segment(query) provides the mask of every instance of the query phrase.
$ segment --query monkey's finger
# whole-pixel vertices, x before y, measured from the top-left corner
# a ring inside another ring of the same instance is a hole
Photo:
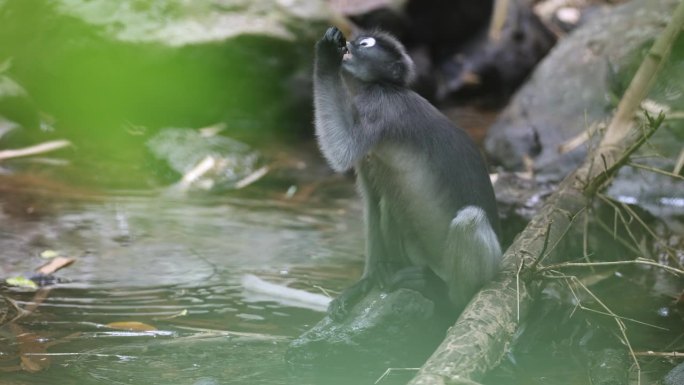
[[[337,29],[334,36],[335,41],[339,47],[343,47],[346,45],[346,41],[344,36],[342,32],[338,29]]]
[[[339,30],[337,27],[331,26],[326,31],[324,38],[327,41],[334,42],[338,41],[336,39],[337,34],[341,32]]]

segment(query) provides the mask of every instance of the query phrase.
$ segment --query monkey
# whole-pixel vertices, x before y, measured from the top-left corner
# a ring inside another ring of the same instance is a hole
[[[404,287],[420,291],[442,309],[457,315],[476,292],[497,273],[501,257],[498,214],[493,189],[483,157],[466,132],[456,126],[425,99],[409,88],[414,72],[412,61],[399,41],[383,31],[362,32],[348,43],[340,30],[331,26],[316,44],[313,81],[315,133],[321,152],[333,170],[343,172],[353,169],[363,205],[366,245],[366,259],[363,276],[331,302],[328,313],[333,320],[343,320],[353,305],[374,287],[389,291]]]

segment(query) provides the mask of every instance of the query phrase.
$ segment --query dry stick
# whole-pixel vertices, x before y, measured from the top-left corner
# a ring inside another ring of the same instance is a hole
[[[539,255],[544,243],[556,244],[570,221],[568,213],[577,213],[588,205],[591,199],[610,179],[617,170],[657,127],[653,122],[645,134],[635,128],[632,119],[642,99],[647,93],[661,65],[668,55],[672,44],[684,23],[684,0],[676,8],[670,21],[655,43],[642,63],[624,95],[599,147],[578,169],[560,184],[557,191],[549,197],[541,209],[503,255],[501,271],[497,277],[476,294],[454,325],[449,330],[444,340],[409,385],[472,384],[497,365],[510,346],[520,322],[525,319],[532,303],[532,294],[538,287],[538,281],[523,282],[516,293],[517,269],[521,263],[529,267],[534,261],[531,256]],[[553,225],[548,235],[549,240],[545,241],[548,225],[551,221]],[[603,164],[605,168],[592,167],[593,163]]]
[[[562,269],[564,268],[583,267],[615,266],[620,265],[646,265],[660,268],[677,275],[684,277],[684,270],[675,268],[649,260],[641,258],[633,260],[605,262],[592,262],[586,263],[572,262],[562,263],[546,266],[539,269],[539,272]]]
[[[495,0],[488,35],[489,39],[494,42],[500,40],[503,28],[505,24],[507,18],[508,12],[509,0]]]
[[[18,149],[0,151],[0,161],[13,158],[28,156],[45,153],[66,147],[71,145],[70,141],[64,140],[55,140],[46,142],[36,145],[24,148]]]
[[[627,164],[635,168],[643,169],[651,172],[656,173],[667,176],[677,179],[681,181],[684,181],[684,177],[680,175],[673,173],[660,169],[653,167],[637,163],[631,162]]]
[[[659,352],[648,351],[644,352],[635,352],[635,355],[639,357],[656,357],[683,358],[684,356],[684,352],[679,352],[675,351],[669,352]]]
[[[682,169],[684,169],[684,148],[683,148],[680,153],[676,162],[673,170],[673,174],[677,174],[677,175],[681,173]]]

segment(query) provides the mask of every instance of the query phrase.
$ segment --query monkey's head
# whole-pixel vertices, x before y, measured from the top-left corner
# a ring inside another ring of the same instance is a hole
[[[361,33],[354,40],[347,42],[343,55],[342,68],[354,77],[364,82],[377,83],[390,83],[402,86],[408,86],[414,75],[414,64],[401,43],[395,37],[383,32],[376,31]]]

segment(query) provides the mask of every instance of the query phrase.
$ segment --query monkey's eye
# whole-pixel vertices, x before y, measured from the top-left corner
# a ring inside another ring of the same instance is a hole
[[[359,44],[362,47],[371,47],[375,45],[376,41],[374,38],[370,37],[366,38],[365,38],[360,41]]]

